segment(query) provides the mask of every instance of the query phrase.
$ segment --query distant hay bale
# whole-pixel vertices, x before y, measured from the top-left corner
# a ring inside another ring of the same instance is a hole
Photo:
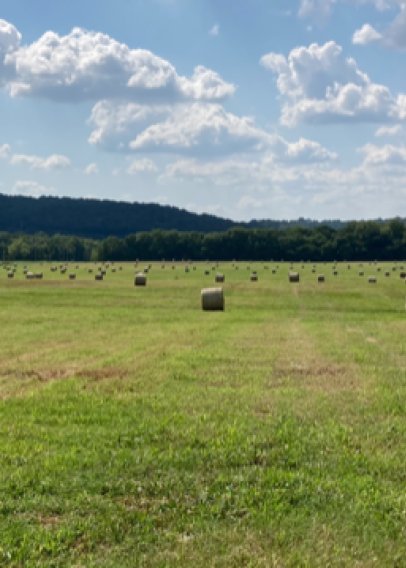
[[[26,276],[26,280],[27,279],[29,280],[34,279],[34,273],[30,272],[27,272]]]
[[[149,269],[146,267],[144,270],[144,274],[148,274],[149,273]]]
[[[103,275],[100,273],[95,275],[95,280],[98,281],[103,281]]]
[[[116,273],[116,269],[114,268],[112,268],[111,272],[114,273]]]
[[[276,274],[276,270],[274,268],[272,271],[272,274]]]
[[[225,307],[224,293],[222,288],[209,288],[201,290],[201,306],[203,311],[224,311]]]
[[[316,270],[314,267],[312,270],[312,273],[315,273],[316,271]]]
[[[377,272],[381,272],[381,268],[379,266],[377,269]]]
[[[318,275],[318,282],[322,283],[325,282],[325,276],[323,275]]]
[[[76,275],[75,273],[71,273],[69,276],[70,281],[71,280],[75,280],[76,279]]]
[[[348,265],[347,268],[350,269],[351,269],[351,265]]]
[[[14,279],[14,274],[11,270],[9,273],[8,271],[8,278],[12,279],[13,277]]]
[[[333,273],[334,276],[338,276],[338,271],[336,270],[334,270]]]
[[[185,273],[189,273],[189,268],[187,265],[185,268]]]
[[[385,277],[390,277],[390,272],[388,271],[385,272]]]
[[[253,282],[258,282],[258,275],[256,274],[252,274],[250,278],[250,281]]]
[[[406,277],[406,272],[403,272],[403,270],[400,274],[400,278],[405,279]]]
[[[210,271],[207,270],[203,273],[207,276],[210,275]]]
[[[89,268],[88,271],[88,273],[91,273],[89,274],[93,273],[93,269]]]
[[[377,281],[376,277],[369,277],[368,282],[371,284],[376,284],[377,282]]]
[[[364,272],[360,271],[359,274],[360,277],[363,277],[364,276]]]
[[[123,269],[120,265],[119,270],[120,271],[124,270]]]
[[[197,269],[197,267],[195,266],[193,266],[193,270],[196,271]]]
[[[40,272],[39,272],[35,274],[35,278],[38,279],[43,279],[43,274]]]
[[[137,273],[135,276],[134,282],[135,286],[146,286],[147,284],[147,278],[144,274],[140,273]]]
[[[396,267],[392,267],[392,271],[396,271],[398,269]]]
[[[294,272],[290,272],[289,275],[289,282],[292,283],[297,283],[301,280],[300,279],[299,273]]]
[[[215,278],[215,282],[218,283],[223,283],[225,282],[225,278],[224,274],[217,273]]]

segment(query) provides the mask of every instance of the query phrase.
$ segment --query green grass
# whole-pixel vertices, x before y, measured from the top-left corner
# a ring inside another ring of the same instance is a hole
[[[200,288],[214,285],[214,272],[205,277],[206,264],[187,274],[179,262],[175,270],[154,263],[146,288],[133,287],[134,266],[127,264],[98,283],[82,264],[74,281],[55,273],[47,265],[29,265],[29,269],[44,271],[44,281],[24,281],[21,263],[13,280],[7,280],[7,271],[0,268],[0,566],[183,567],[406,567],[406,341],[405,284],[396,271],[388,278],[364,262],[364,277],[358,277],[359,266],[339,265],[339,276],[332,276],[332,266],[295,266],[302,276],[300,284],[288,283],[289,264],[282,264],[277,275],[257,264],[259,283],[251,283],[246,263],[236,272],[229,263],[218,268],[225,274],[226,312],[205,314],[200,308]],[[367,284],[368,275],[378,275],[377,285]],[[325,273],[326,284],[317,284],[317,273]]]

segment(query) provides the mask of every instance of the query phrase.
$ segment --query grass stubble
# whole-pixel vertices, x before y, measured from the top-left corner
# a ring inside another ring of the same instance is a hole
[[[213,286],[214,273],[205,277],[206,264],[186,274],[183,265],[162,271],[161,263],[152,265],[146,289],[133,287],[134,267],[128,264],[98,283],[82,264],[74,281],[43,266],[44,281],[24,281],[21,265],[10,282],[4,269],[0,273],[0,566],[183,567],[277,567],[406,566],[406,323],[403,279],[378,275],[378,285],[368,285],[367,276],[376,274],[376,267],[368,267],[365,279],[341,267],[336,278],[324,264],[312,275],[310,266],[294,266],[300,274],[300,284],[288,283],[289,264],[281,265],[276,275],[256,264],[259,282],[249,282],[250,272],[220,263],[225,279],[226,312],[205,314],[200,308],[200,288]],[[319,271],[326,274],[326,283],[316,282]],[[35,273],[40,267],[28,264]]]

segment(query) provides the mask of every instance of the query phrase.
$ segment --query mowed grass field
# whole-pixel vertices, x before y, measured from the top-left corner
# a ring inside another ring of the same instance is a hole
[[[268,264],[237,265],[221,264],[217,270],[225,274],[226,312],[209,313],[200,311],[200,289],[215,286],[212,265],[199,264],[188,275],[181,263],[151,266],[147,288],[134,288],[134,265],[116,263],[117,273],[108,270],[103,282],[96,282],[85,265],[70,264],[65,275],[50,272],[50,265],[27,264],[30,270],[43,272],[44,280],[25,281],[20,263],[14,279],[8,280],[6,270],[0,269],[0,566],[183,567],[204,568],[271,567],[406,567],[406,340],[405,283],[389,264],[376,266],[338,265],[338,276],[333,276],[332,265],[318,265],[314,275],[309,264],[294,264],[302,279],[298,285],[288,283],[289,265]],[[251,271],[258,270],[259,282],[249,282]],[[317,274],[325,274],[326,283],[317,283]],[[377,276],[377,285],[368,284],[368,276]],[[78,275],[76,281],[68,281],[72,270]]]

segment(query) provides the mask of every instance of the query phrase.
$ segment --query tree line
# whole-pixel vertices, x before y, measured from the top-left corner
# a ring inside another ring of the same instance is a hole
[[[100,241],[70,236],[57,235],[49,236],[43,232],[32,235],[24,233],[0,233],[0,257],[6,261],[14,260],[77,261],[120,261],[149,260],[153,261],[191,259],[197,261],[205,260],[236,261],[250,260],[255,261],[291,261],[310,260],[314,262],[343,261],[402,260],[406,259],[406,226],[401,220],[397,219],[384,224],[373,221],[351,222],[341,229],[337,229],[324,225],[313,228],[293,227],[285,229],[256,229],[234,228],[224,232],[206,233],[156,230],[129,235],[121,239],[113,235]]]

